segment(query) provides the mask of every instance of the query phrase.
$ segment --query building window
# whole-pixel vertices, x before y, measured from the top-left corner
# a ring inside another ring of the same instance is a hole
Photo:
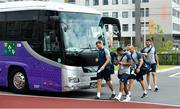
[[[173,0],[173,2],[179,4],[180,6],[180,0]]]
[[[180,31],[180,24],[173,23],[173,30],[178,31]]]
[[[129,30],[128,25],[129,24],[124,24],[121,26],[123,26],[122,30],[123,28],[123,31],[128,31]]]
[[[89,0],[85,0],[85,6],[90,6],[90,4]]]
[[[132,4],[135,4],[135,0],[132,0]]]
[[[112,12],[112,17],[114,18],[118,18],[118,12]]]
[[[173,16],[179,18],[180,18],[180,11],[179,11],[175,9],[173,9]]]
[[[108,5],[108,0],[103,0],[103,5]]]
[[[122,4],[128,4],[128,0],[122,0]]]
[[[135,24],[133,24],[132,27],[132,31],[135,31]]]
[[[142,0],[142,3],[148,3],[150,1],[148,0]]]
[[[145,27],[149,27],[149,22],[145,22]],[[144,27],[144,22],[141,22],[141,27]]]
[[[112,5],[117,5],[118,4],[118,0],[112,0]]]
[[[141,17],[144,17],[144,8],[142,8],[140,9],[141,13]]]
[[[99,0],[93,0],[93,6],[95,6],[99,5]]]
[[[146,17],[149,17],[149,8],[146,8]]]
[[[103,12],[103,17],[108,17],[109,15],[109,13],[107,12]]]
[[[135,11],[132,12],[132,17],[135,17]]]
[[[122,18],[128,18],[128,13],[129,12],[126,11],[122,12]]]
[[[149,27],[149,22],[146,22],[146,27]]]

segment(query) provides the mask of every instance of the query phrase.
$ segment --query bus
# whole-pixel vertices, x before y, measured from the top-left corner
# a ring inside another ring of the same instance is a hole
[[[50,1],[46,2],[42,1],[18,1],[14,2],[0,3],[0,86],[10,88],[13,92],[18,93],[25,93],[29,90],[49,91],[56,92],[60,92],[76,90],[84,88],[93,86],[96,82],[96,78],[97,62],[95,61],[97,57],[97,52],[95,43],[100,36],[103,40],[104,44],[107,48],[107,41],[106,37],[105,24],[109,24],[116,25],[120,32],[120,24],[118,19],[107,17],[102,17],[100,13],[97,10],[86,7],[76,5]]]

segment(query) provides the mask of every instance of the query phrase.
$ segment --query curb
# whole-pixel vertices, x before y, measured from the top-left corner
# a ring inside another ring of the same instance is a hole
[[[167,69],[161,70],[157,70],[157,73],[161,73],[170,71],[180,69],[180,66],[176,66],[178,67],[175,67]],[[115,74],[118,74],[118,71],[115,71]]]

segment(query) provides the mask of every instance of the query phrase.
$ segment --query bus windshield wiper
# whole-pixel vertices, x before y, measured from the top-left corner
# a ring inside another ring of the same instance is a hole
[[[90,44],[87,46],[89,47],[81,48],[82,50],[77,53],[80,54],[84,52],[84,51],[89,49],[92,50],[93,50]]]

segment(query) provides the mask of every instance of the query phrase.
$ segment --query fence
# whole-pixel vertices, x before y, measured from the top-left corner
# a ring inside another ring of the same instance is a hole
[[[160,63],[160,65],[180,65],[180,54],[158,54],[159,59]]]

